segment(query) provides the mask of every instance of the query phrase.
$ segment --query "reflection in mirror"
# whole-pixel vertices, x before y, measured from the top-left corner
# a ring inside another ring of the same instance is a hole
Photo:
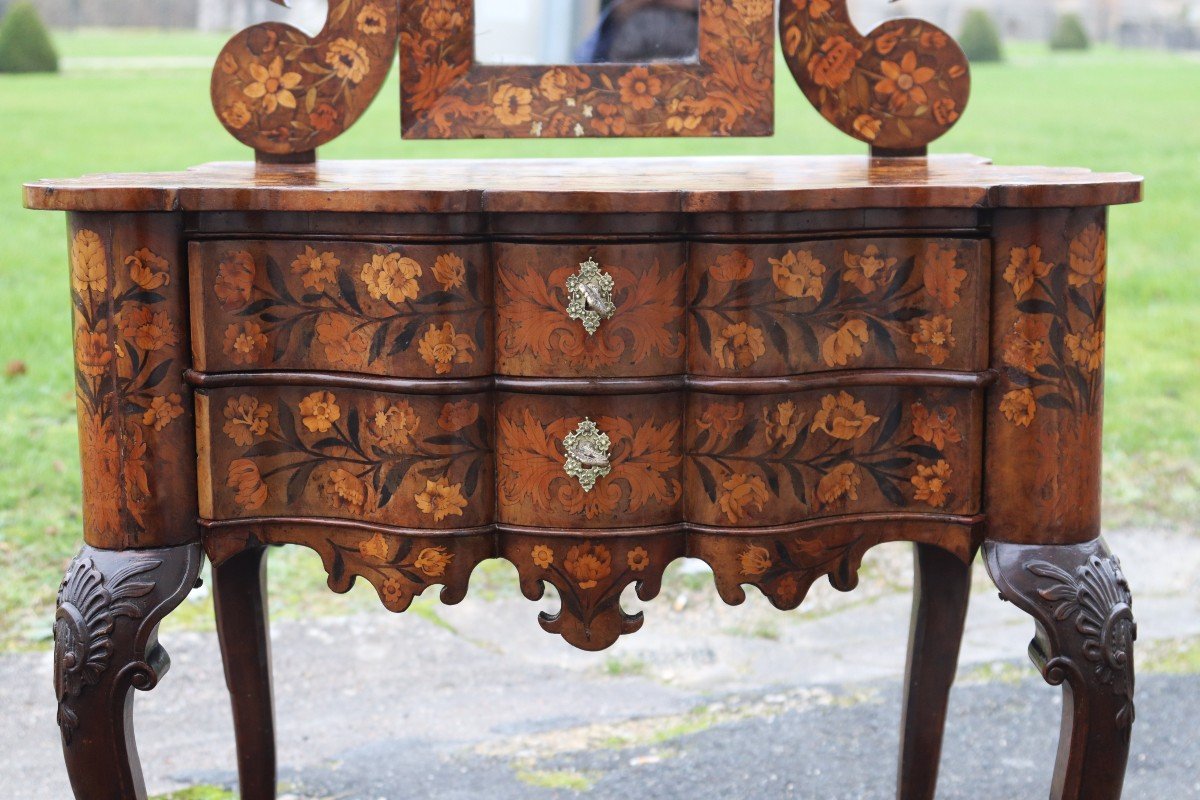
[[[660,61],[697,62],[699,0],[475,0],[476,62],[484,64],[564,64],[643,63]]]

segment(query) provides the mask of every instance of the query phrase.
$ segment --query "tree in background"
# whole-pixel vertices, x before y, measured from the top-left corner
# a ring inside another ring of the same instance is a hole
[[[31,3],[20,2],[13,5],[0,24],[0,73],[58,72],[58,56],[47,30]]]
[[[1050,42],[1050,49],[1057,51],[1082,51],[1090,48],[1090,40],[1083,22],[1079,15],[1074,13],[1069,13],[1060,17]]]
[[[973,9],[966,12],[962,32],[957,40],[972,63],[998,62],[1003,60],[1001,40],[997,26],[989,13],[981,9]]]

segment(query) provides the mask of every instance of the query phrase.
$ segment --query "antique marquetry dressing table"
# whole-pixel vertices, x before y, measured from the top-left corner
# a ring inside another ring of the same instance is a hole
[[[540,623],[576,647],[599,651],[642,625],[618,603],[630,583],[649,601],[673,559],[706,560],[722,599],[736,605],[751,584],[782,610],[795,609],[818,577],[850,591],[864,552],[883,541],[914,541],[917,572],[898,787],[900,798],[933,798],[945,713],[967,604],[970,564],[980,547],[1002,595],[1036,619],[1033,661],[1067,692],[1053,798],[1119,798],[1134,716],[1131,597],[1118,563],[1099,538],[1099,475],[1108,206],[1138,201],[1140,178],[1067,169],[999,167],[970,156],[927,157],[924,147],[954,124],[967,103],[968,64],[947,34],[917,20],[891,21],[865,36],[852,27],[842,2],[784,0],[778,17],[785,60],[822,116],[872,147],[872,156],[539,161],[317,162],[312,152],[357,119],[382,83],[399,46],[405,136],[760,135],[771,133],[774,10],[769,0],[702,0],[693,61],[508,67],[474,63],[471,0],[344,1],[315,38],[274,22],[237,34],[213,71],[213,105],[228,130],[257,151],[256,163],[212,164],[180,173],[103,176],[28,185],[27,205],[68,213],[86,544],[63,580],[55,626],[58,721],[77,798],[144,798],[131,727],[132,689],[151,689],[169,663],[154,630],[196,583],[203,556],[212,560],[218,627],[236,723],[242,797],[274,797],[275,764],[264,574],[266,545],[299,543],[319,552],[336,592],[365,577],[394,612],[435,584],[446,603],[463,600],[473,567],[490,557],[512,561],[531,600],[553,585],[562,607]]]

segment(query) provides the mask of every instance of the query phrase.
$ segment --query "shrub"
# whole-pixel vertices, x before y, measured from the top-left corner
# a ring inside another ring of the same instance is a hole
[[[1060,17],[1050,42],[1050,49],[1057,51],[1080,51],[1090,49],[1090,40],[1082,20],[1078,14],[1070,13]]]
[[[958,40],[970,61],[974,63],[997,62],[1003,60],[1001,41],[997,26],[989,14],[981,9],[973,9],[968,11],[965,17],[962,32]]]
[[[58,56],[46,28],[31,3],[21,2],[12,6],[0,26],[0,73],[58,72]]]

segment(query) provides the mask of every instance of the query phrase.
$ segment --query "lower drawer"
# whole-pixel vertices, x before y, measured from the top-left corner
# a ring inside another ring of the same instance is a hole
[[[492,400],[490,393],[435,396],[398,395],[359,389],[307,387],[258,387],[205,390],[196,395],[201,515],[212,520],[275,516],[347,518],[403,527],[441,529],[478,527],[493,522]]]

